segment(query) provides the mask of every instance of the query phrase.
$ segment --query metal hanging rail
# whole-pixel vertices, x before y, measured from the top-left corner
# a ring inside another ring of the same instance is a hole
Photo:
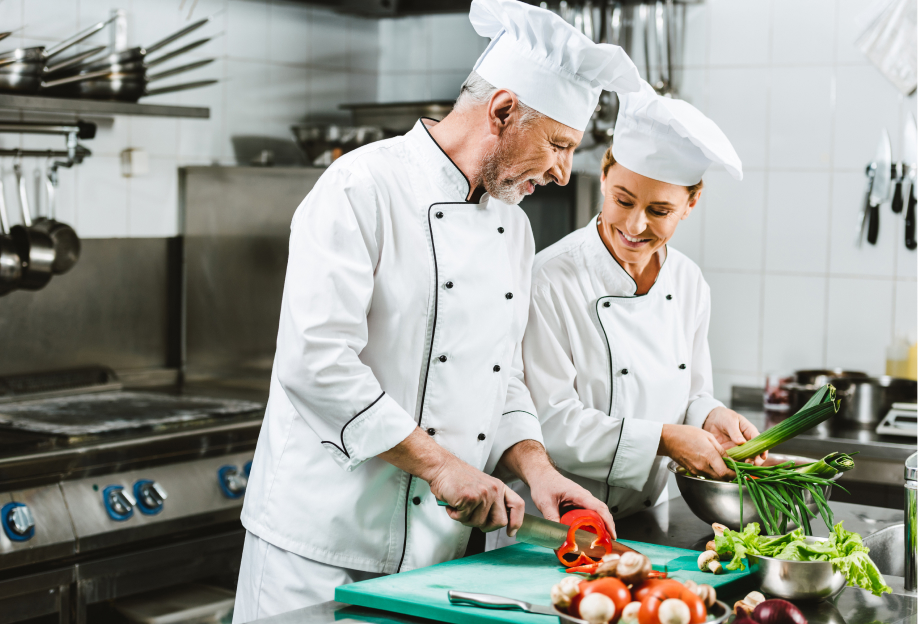
[[[91,151],[79,144],[79,139],[91,139],[95,137],[97,127],[95,123],[78,120],[74,123],[47,123],[0,121],[0,133],[33,134],[61,135],[66,137],[66,150],[25,150],[17,148],[0,148],[0,156],[66,158],[66,162],[59,162],[54,165],[69,167],[75,164],[79,164],[87,157],[91,155]]]

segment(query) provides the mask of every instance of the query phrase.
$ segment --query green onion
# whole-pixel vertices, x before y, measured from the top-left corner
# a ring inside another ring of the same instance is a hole
[[[797,472],[804,474],[816,476],[824,478],[830,478],[841,472],[845,472],[854,468],[854,462],[850,455],[844,453],[836,452],[828,455],[821,460],[807,465],[798,467]]]
[[[811,398],[799,411],[782,422],[743,444],[730,448],[726,453],[730,458],[740,461],[753,457],[785,442],[821,423],[837,413],[840,405],[840,400],[836,401],[836,388],[829,383],[818,390]]]

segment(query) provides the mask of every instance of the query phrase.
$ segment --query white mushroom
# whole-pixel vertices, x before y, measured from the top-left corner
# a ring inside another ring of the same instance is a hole
[[[652,570],[652,565],[650,559],[644,555],[633,551],[628,551],[622,555],[617,565],[616,574],[626,585],[637,584],[643,582]]]
[[[615,605],[612,599],[600,593],[591,593],[583,598],[579,604],[579,609],[580,617],[591,624],[608,624],[615,614]]]
[[[691,614],[688,605],[681,600],[672,598],[663,601],[659,606],[658,617],[660,624],[689,624],[691,618]]]
[[[570,604],[572,599],[579,594],[579,585],[582,579],[574,576],[570,576],[565,578],[557,584],[552,587],[551,592],[551,600],[553,605],[560,608],[567,608]]]
[[[699,555],[698,560],[698,566],[700,571],[711,572],[715,574],[719,574],[723,573],[723,569],[719,561],[716,551],[706,550]]]
[[[683,585],[688,589],[694,592],[695,592],[698,585],[697,583],[690,579],[686,579],[688,580],[683,581]]]
[[[716,546],[715,541],[711,540],[706,543],[706,545],[705,550],[714,551],[716,552]]]
[[[761,593],[757,591],[751,591],[744,599],[744,601],[754,608],[766,600],[765,596]]]
[[[737,601],[734,605],[734,613],[738,616],[746,616],[751,618],[753,612],[760,603],[765,601],[764,595],[756,591],[751,591],[742,601]]]
[[[602,559],[597,568],[596,573],[599,576],[617,576],[617,569],[620,559],[620,555],[616,554],[606,554]]]
[[[713,523],[712,526],[715,536],[723,536],[724,532],[729,528],[724,525],[719,523]]]
[[[700,584],[689,589],[701,598],[707,608],[711,608],[715,604],[717,599],[716,595],[716,591],[711,585],[705,584]],[[684,584],[688,587],[688,581]]]
[[[623,610],[619,624],[639,624],[639,619],[638,615],[641,607],[641,602],[635,601],[626,605]]]

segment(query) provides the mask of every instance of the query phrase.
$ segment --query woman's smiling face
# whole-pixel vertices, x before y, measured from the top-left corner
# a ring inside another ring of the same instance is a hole
[[[612,246],[613,253],[620,262],[644,265],[672,238],[679,222],[688,217],[700,197],[700,190],[692,198],[687,187],[658,181],[631,171],[615,162],[601,178],[601,191],[604,198],[601,219],[603,226],[608,227],[607,240]]]

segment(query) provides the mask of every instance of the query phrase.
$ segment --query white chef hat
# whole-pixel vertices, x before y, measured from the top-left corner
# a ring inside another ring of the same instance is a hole
[[[641,80],[641,91],[619,95],[620,106],[613,136],[612,153],[615,161],[631,171],[656,180],[686,186],[697,184],[712,163],[721,164],[735,179],[742,180],[742,163],[729,140],[715,123],[690,104],[681,100],[659,96],[646,81]]]
[[[514,0],[473,0],[470,13],[470,21],[480,36],[492,38],[491,43],[476,62],[474,71],[493,86],[513,91],[524,104],[576,130],[585,130],[598,102],[602,89],[623,93],[639,89],[639,74],[634,64],[621,47],[608,44],[597,44],[552,12]]]

